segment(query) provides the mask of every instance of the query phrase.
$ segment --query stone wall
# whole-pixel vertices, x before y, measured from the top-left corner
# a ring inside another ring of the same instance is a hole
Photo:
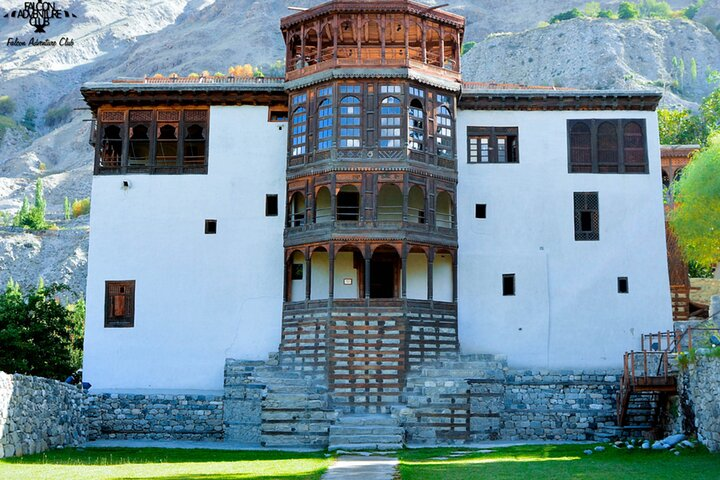
[[[500,438],[508,440],[546,440],[581,441],[594,439],[594,433],[603,427],[615,425],[616,409],[616,396],[620,372],[590,371],[566,372],[536,371],[511,371],[506,374],[505,395],[505,407],[501,414]]]
[[[720,358],[710,358],[699,354],[697,361],[682,371],[679,377],[680,406],[679,411],[680,421],[687,433],[697,433],[699,440],[713,452],[720,451]]]
[[[223,440],[223,395],[157,394],[117,394],[103,393],[95,395],[89,395],[87,401],[88,436],[90,440],[109,439],[191,440]]]
[[[16,374],[11,375],[0,372],[0,458],[38,453],[59,446],[76,446],[85,442],[87,426],[83,414],[83,406],[85,394],[75,387],[58,381]]]

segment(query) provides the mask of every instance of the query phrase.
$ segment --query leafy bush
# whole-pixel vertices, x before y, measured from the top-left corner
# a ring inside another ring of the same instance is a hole
[[[617,18],[617,15],[611,10],[602,10],[598,12],[598,18],[603,18],[612,19]]]
[[[630,20],[639,18],[639,12],[638,8],[634,3],[628,2],[621,2],[618,8],[618,18],[625,20]]]
[[[670,5],[666,1],[652,0],[640,0],[638,7],[639,12],[641,17],[648,18],[668,19],[673,17],[673,11]]]
[[[35,131],[36,127],[36,119],[37,115],[36,111],[34,107],[28,107],[23,118],[20,123],[24,127],[31,131]]]
[[[75,219],[80,216],[89,214],[90,210],[90,197],[85,198],[80,200],[74,200],[72,204],[72,214]]]
[[[549,21],[551,23],[557,23],[561,21],[569,20],[575,18],[583,17],[583,13],[577,8],[572,8],[574,9],[564,12],[560,13],[552,17]]]
[[[45,125],[52,128],[67,122],[70,117],[72,110],[68,105],[60,107],[48,109],[45,115],[44,120]]]
[[[45,230],[53,228],[55,226],[47,222],[45,218],[46,202],[44,198],[42,181],[39,177],[36,182],[35,199],[33,207],[30,207],[27,197],[23,198],[23,203],[21,209],[17,213],[13,221],[14,226],[26,228],[34,230]]]
[[[669,110],[659,109],[657,112],[659,124],[660,138],[660,143],[664,145],[691,144],[702,144],[705,138],[705,126],[700,116],[694,114],[689,110]]]
[[[713,278],[713,273],[712,268],[706,267],[699,264],[695,261],[688,261],[689,277],[694,278]]]
[[[16,106],[13,100],[9,96],[5,95],[0,97],[0,115],[5,116],[10,116],[15,112]]]
[[[63,305],[59,299],[59,294],[68,288],[59,284],[45,287],[42,281],[36,289],[24,294],[17,283],[10,280],[0,298],[0,371],[40,376],[62,380],[82,365],[82,352],[83,330],[85,314],[85,303],[81,300],[69,305]]]
[[[586,16],[591,17],[598,17],[601,10],[601,6],[599,2],[590,2],[586,4],[585,5],[583,11]]]

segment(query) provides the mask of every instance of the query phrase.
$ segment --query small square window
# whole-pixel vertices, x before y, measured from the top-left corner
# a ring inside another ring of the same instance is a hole
[[[205,222],[205,234],[212,235],[213,235],[217,233],[217,220],[211,219],[206,219]]]
[[[272,216],[278,216],[278,194],[268,194],[266,196],[265,215],[269,217]]]
[[[515,296],[515,274],[506,274],[502,276],[503,285],[502,283],[503,289],[503,296]]]
[[[105,281],[105,319],[104,324],[105,328],[132,328],[134,324],[135,288],[135,281]]]
[[[475,217],[478,219],[484,219],[486,218],[486,214],[487,206],[486,204],[476,204],[475,207]]]
[[[629,292],[629,287],[628,278],[626,277],[618,277],[618,293],[621,294],[628,294]]]

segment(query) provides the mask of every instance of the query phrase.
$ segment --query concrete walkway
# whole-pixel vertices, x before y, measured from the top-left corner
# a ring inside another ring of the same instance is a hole
[[[340,480],[351,479],[362,480],[392,480],[399,462],[397,458],[374,456],[365,457],[361,456],[340,456],[334,464],[330,466],[328,470],[321,478],[321,480]]]

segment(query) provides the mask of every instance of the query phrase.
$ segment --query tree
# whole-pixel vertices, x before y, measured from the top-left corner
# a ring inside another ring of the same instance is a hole
[[[694,83],[697,79],[698,75],[697,66],[697,62],[694,56],[691,60],[690,69],[691,77]]]
[[[602,18],[611,19],[617,18],[617,15],[611,10],[601,10],[598,14],[598,18]]]
[[[691,162],[684,168],[682,177],[676,183],[676,207],[670,214],[670,224],[677,237],[685,257],[689,261],[695,261],[700,267],[711,267],[720,263],[720,133],[717,133],[708,140],[708,145],[694,156]]]
[[[72,211],[70,202],[68,197],[66,196],[64,200],[64,216],[65,220],[70,220],[72,216]]]
[[[23,118],[20,123],[23,126],[29,130],[34,131],[36,128],[36,115],[37,117],[36,111],[34,107],[28,107]]]
[[[73,304],[65,305],[59,300],[59,295],[68,288],[61,285],[45,286],[41,279],[37,288],[25,295],[18,284],[11,280],[7,285],[4,293],[0,294],[0,346],[0,371],[41,376],[62,380],[82,365],[82,354],[83,326],[85,314],[85,305],[82,299]]]
[[[658,18],[667,19],[672,17],[673,11],[670,5],[666,1],[652,0],[640,0],[638,7],[640,16],[647,18]]]
[[[572,8],[574,9],[564,12],[560,13],[552,17],[549,21],[551,23],[557,23],[561,21],[569,20],[575,18],[583,17],[583,13],[577,8]]]
[[[601,6],[599,2],[590,2],[585,5],[583,11],[586,16],[594,18],[594,17],[598,17],[601,11]]]
[[[634,3],[628,2],[621,2],[618,8],[618,18],[625,20],[630,20],[639,18],[639,12],[638,8]]]
[[[694,114],[689,110],[667,110],[661,109],[657,111],[658,116],[660,136],[660,143],[664,145],[691,144],[702,144],[705,139],[705,126],[700,116]]]
[[[0,97],[0,115],[9,116],[13,114],[16,108],[14,101],[9,96],[5,95]]]
[[[27,228],[35,230],[45,230],[55,226],[46,221],[45,217],[46,209],[46,202],[44,198],[42,181],[39,177],[36,182],[34,206],[30,207],[26,196],[24,199],[22,206],[14,218],[13,223],[15,226]]]
[[[706,126],[706,129],[710,132],[720,131],[720,88],[717,88],[707,97],[703,101],[700,108],[702,116]]]

